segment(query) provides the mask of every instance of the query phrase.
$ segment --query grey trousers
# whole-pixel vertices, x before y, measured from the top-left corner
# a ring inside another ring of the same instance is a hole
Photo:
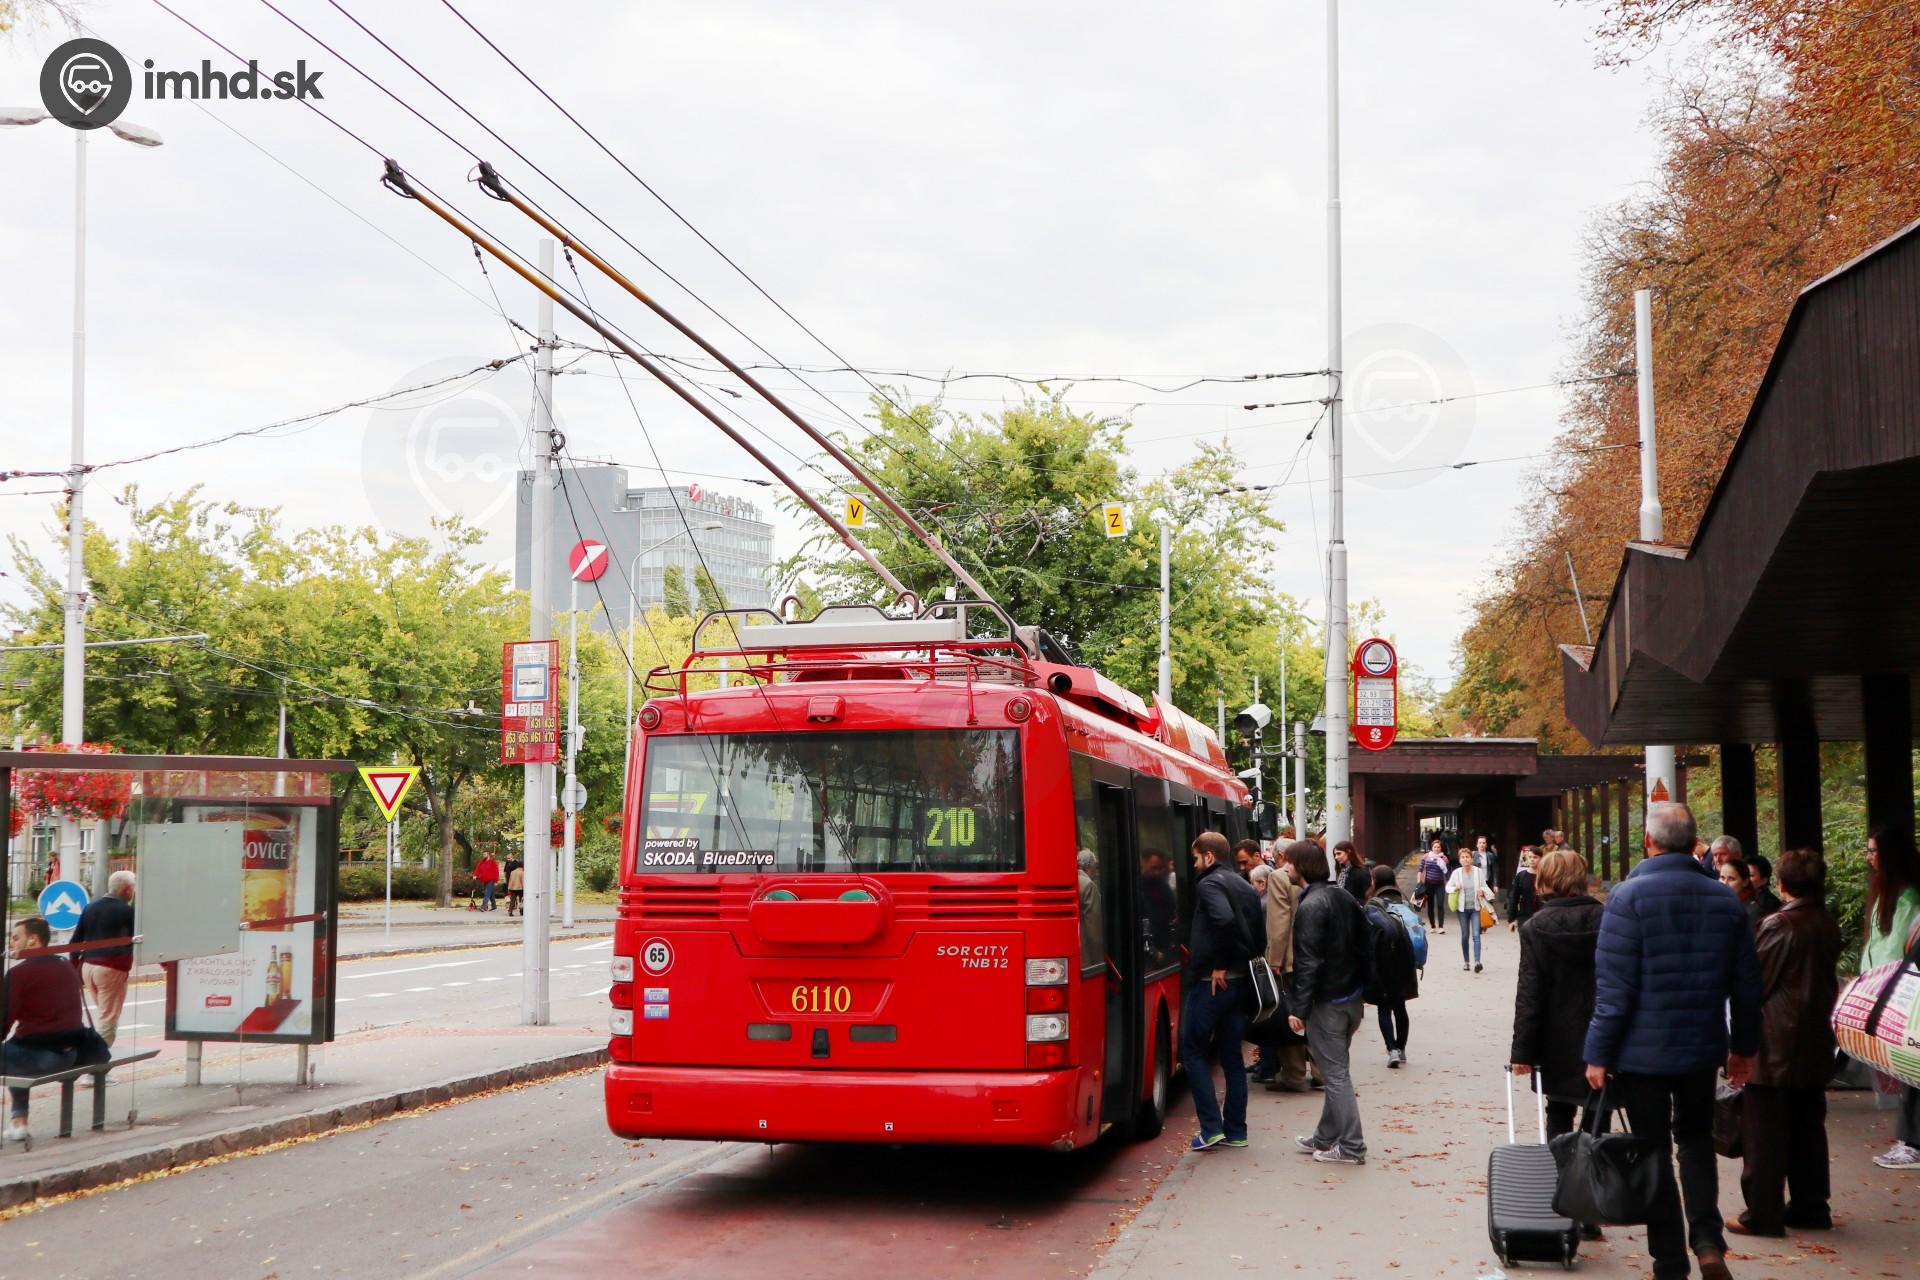
[[[1324,1085],[1322,1116],[1313,1136],[1317,1145],[1334,1146],[1349,1154],[1364,1155],[1366,1150],[1360,1115],[1350,1073],[1350,1043],[1364,1019],[1365,1002],[1358,998],[1343,1004],[1320,1003],[1313,1005],[1305,1022],[1308,1045]]]

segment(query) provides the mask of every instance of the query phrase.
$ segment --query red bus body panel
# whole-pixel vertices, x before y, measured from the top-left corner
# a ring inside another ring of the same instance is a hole
[[[651,974],[636,960],[631,994],[633,1035],[613,1039],[604,1090],[609,1128],[624,1137],[1010,1144],[1072,1148],[1099,1137],[1108,971],[1082,968],[1076,819],[1070,750],[1167,779],[1236,806],[1246,791],[1225,771],[1038,688],[1007,683],[880,679],[778,683],[653,700],[663,719],[650,733],[636,734],[625,815],[615,956],[639,958],[654,941],[671,949],[670,967]],[[635,874],[648,740],[675,735],[977,728],[1019,731],[1025,870],[1017,872]],[[1072,1030],[1061,1061],[1032,1069],[1026,1035],[1028,958],[1070,958],[1064,1009]],[[1177,1045],[1181,979],[1176,971],[1142,987],[1142,1023],[1150,1040],[1161,1020]],[[832,723],[809,722],[807,703],[830,690],[841,703]],[[808,1003],[813,988],[847,990],[845,1009],[818,1011]],[[787,1038],[755,1038],[753,1029],[782,1027]],[[865,889],[873,901],[839,901],[851,888]],[[798,900],[765,901],[778,888]]]

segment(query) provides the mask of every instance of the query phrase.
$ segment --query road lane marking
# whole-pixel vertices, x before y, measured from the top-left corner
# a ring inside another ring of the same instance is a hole
[[[342,974],[342,980],[351,980],[439,969],[485,963],[485,958],[459,961],[445,962],[364,973],[359,972]]]
[[[418,987],[404,989],[405,993],[425,993],[436,989],[429,986],[420,986]]]
[[[432,1280],[466,1273],[484,1261],[503,1258],[530,1239],[548,1234],[569,1220],[587,1214],[637,1191],[661,1189],[710,1165],[732,1157],[748,1149],[748,1143],[728,1142],[691,1153],[653,1168],[646,1173],[527,1223],[489,1243],[415,1276],[413,1280]]]
[[[614,940],[610,937],[601,941],[582,946],[574,949],[575,953],[581,953],[611,948]]]

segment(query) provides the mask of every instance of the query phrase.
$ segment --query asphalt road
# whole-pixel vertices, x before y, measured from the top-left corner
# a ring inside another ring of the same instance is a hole
[[[236,1280],[337,1275],[445,1280],[468,1275],[595,1274],[615,1257],[653,1277],[820,1276],[909,1271],[917,1277],[1081,1276],[1176,1160],[1185,1131],[1176,1125],[1156,1144],[1106,1144],[1068,1157],[1042,1151],[787,1147],[616,1139],[605,1130],[597,1071],[476,1099],[51,1205],[0,1227],[0,1280],[109,1280],[209,1275]]]
[[[39,1280],[201,1276],[228,1278],[313,1276],[408,1277],[425,1275],[454,1262],[456,1275],[496,1255],[486,1252],[462,1265],[456,1261],[526,1230],[530,1224],[564,1225],[567,1210],[588,1210],[604,1193],[642,1194],[649,1174],[681,1156],[713,1154],[708,1144],[627,1143],[606,1132],[597,1071],[470,1101],[61,1203],[23,1216],[1,1227],[0,1277]]]

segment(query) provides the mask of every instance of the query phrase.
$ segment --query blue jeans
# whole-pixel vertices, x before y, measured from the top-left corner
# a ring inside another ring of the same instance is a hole
[[[496,882],[489,881],[482,884],[483,910],[493,910],[494,904]]]
[[[20,1045],[11,1042],[0,1045],[0,1074],[15,1076],[36,1076],[64,1070],[75,1065],[77,1055],[71,1050],[54,1050]],[[22,1088],[9,1089],[12,1104],[11,1115],[17,1118],[26,1118],[29,1107],[29,1090]]]
[[[1248,1134],[1247,1119],[1248,1090],[1243,1045],[1250,1015],[1251,992],[1245,978],[1235,978],[1216,994],[1207,980],[1201,978],[1187,993],[1181,1032],[1181,1054],[1202,1135],[1224,1134],[1228,1140],[1245,1140]],[[1225,1120],[1214,1093],[1212,1064],[1216,1055],[1222,1068],[1225,1084]]]
[[[1471,910],[1463,910],[1458,913],[1461,932],[1461,946],[1464,962],[1470,961],[1478,964],[1481,960],[1481,934],[1479,910],[1477,906]],[[1471,942],[1471,954],[1469,954],[1469,942]]]

